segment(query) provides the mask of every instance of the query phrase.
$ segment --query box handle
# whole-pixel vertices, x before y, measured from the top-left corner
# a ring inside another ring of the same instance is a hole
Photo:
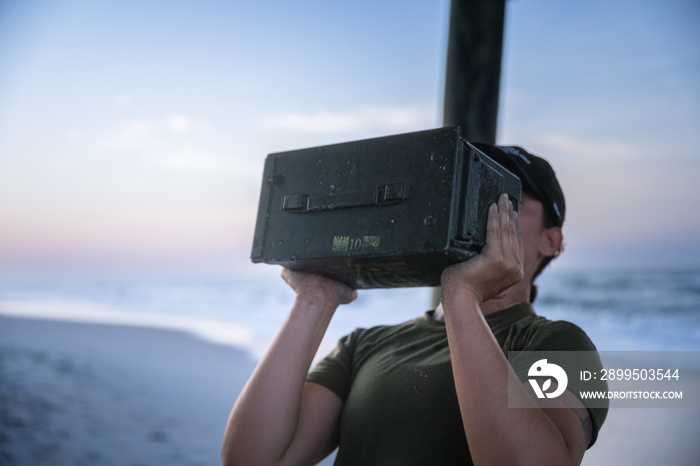
[[[403,202],[408,196],[408,187],[407,183],[394,183],[380,186],[371,191],[365,191],[345,192],[322,195],[299,194],[297,193],[284,195],[282,210],[291,213],[302,213],[323,211],[366,206],[392,204]]]

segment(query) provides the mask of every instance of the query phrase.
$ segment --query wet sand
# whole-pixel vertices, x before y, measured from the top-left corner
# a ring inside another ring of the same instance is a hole
[[[255,362],[245,351],[222,345],[211,344],[185,333],[144,328],[72,323],[1,317],[0,322],[0,464],[32,465],[213,465],[221,463],[219,454],[223,433],[230,408],[254,367]]]

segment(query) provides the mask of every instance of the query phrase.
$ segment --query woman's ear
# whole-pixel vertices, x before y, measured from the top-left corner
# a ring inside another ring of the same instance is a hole
[[[557,256],[562,247],[563,241],[563,235],[561,227],[552,227],[544,230],[541,237],[540,250],[540,254],[545,257]]]

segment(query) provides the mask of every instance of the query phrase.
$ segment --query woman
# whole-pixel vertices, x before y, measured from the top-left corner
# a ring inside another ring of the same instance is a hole
[[[342,283],[311,274],[283,270],[282,276],[296,292],[296,299],[282,329],[235,404],[227,425],[222,453],[224,464],[277,465],[315,464],[340,446],[335,464],[517,464],[558,465],[579,464],[587,447],[593,443],[607,411],[586,408],[570,389],[545,408],[540,405],[527,381],[521,383],[524,368],[507,362],[507,351],[596,350],[581,329],[567,322],[552,322],[536,315],[532,309],[534,279],[561,249],[565,199],[549,163],[519,148],[479,145],[480,149],[520,177],[524,185],[519,215],[505,194],[489,209],[486,247],[476,258],[447,268],[442,275],[442,300],[436,310],[404,324],[357,331],[341,340],[337,349],[306,376],[328,324],[338,306],[352,302],[358,294]],[[509,401],[531,409],[508,408]]]

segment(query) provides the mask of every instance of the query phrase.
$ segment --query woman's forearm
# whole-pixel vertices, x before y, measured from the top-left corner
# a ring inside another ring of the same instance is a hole
[[[278,464],[291,444],[297,428],[305,379],[312,361],[338,303],[318,296],[298,295],[284,324],[271,347],[256,369],[233,407],[226,429],[222,453],[224,464],[264,464],[269,465]]]
[[[473,460],[475,465],[525,464],[550,465],[577,464],[583,451],[567,444],[558,427],[525,390],[514,374],[508,375],[512,369],[483,317],[478,300],[468,293],[448,294],[443,301],[455,383],[464,426]],[[520,398],[514,402],[518,406],[529,406],[529,408],[508,408],[508,396]],[[509,383],[514,384],[509,393]]]

